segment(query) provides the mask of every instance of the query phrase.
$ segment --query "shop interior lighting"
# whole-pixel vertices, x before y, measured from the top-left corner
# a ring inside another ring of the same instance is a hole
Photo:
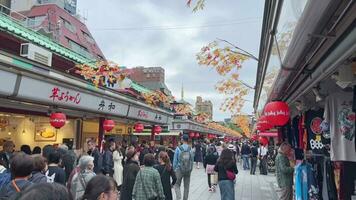
[[[312,90],[312,91],[316,98],[316,102],[319,102],[323,100],[325,98],[320,94],[319,89],[319,87],[314,87]]]
[[[9,131],[8,134],[9,135],[13,134]]]

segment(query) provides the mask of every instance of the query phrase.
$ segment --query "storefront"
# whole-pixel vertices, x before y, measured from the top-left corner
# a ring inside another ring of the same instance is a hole
[[[289,5],[295,1],[288,1],[283,5],[270,5],[266,3],[269,12],[265,12],[260,51],[260,59],[258,67],[254,107],[259,116],[268,116],[266,109],[266,104],[272,102],[283,102],[288,104],[290,121],[283,125],[278,127],[278,136],[281,142],[288,142],[293,148],[295,153],[293,159],[296,163],[294,180],[295,198],[306,196],[310,199],[351,199],[351,195],[355,194],[356,170],[355,112],[356,92],[356,31],[354,22],[356,18],[356,6],[354,2],[318,1],[306,1],[299,10],[301,14],[296,18],[288,38],[279,35],[283,30],[283,23],[287,23],[291,19],[290,15],[295,7]],[[304,192],[299,189],[302,184],[309,186]],[[307,180],[302,178],[300,172],[307,174]],[[275,76],[270,73],[276,70]]]
[[[167,125],[171,120],[172,116],[170,113],[159,108],[154,108],[145,104],[118,94],[111,91],[93,87],[89,84],[83,81],[56,71],[38,65],[19,57],[0,52],[0,85],[3,85],[0,89],[0,111],[3,115],[0,118],[4,123],[0,137],[2,140],[7,139],[12,139],[18,148],[21,144],[26,144],[42,146],[48,144],[73,143],[74,148],[85,148],[86,141],[91,138],[100,139],[100,124],[103,119],[111,119],[115,121],[115,127],[110,131],[104,134],[123,139],[129,139],[134,123],[141,122],[154,125]],[[55,129],[49,125],[49,115],[54,112],[61,112],[66,114],[67,118],[67,122],[63,128]],[[38,130],[46,130],[41,134],[47,136],[39,138],[39,134]]]

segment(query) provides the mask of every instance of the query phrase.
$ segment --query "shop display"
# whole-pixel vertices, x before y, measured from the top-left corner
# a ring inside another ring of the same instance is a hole
[[[312,150],[315,153],[320,153],[323,151],[324,145],[322,141],[322,131],[321,126],[320,126],[323,120],[323,117],[324,111],[321,109],[317,110],[310,110],[306,112],[305,116],[305,125],[307,132],[307,136],[308,140],[307,147],[308,150]]]
[[[326,100],[324,117],[326,122],[328,122],[330,126],[331,142],[331,161],[351,161],[356,162],[356,154],[354,146],[355,134],[355,114],[352,110],[352,102],[353,94],[349,92],[339,92],[330,95]]]
[[[296,200],[318,200],[319,198],[319,189],[316,183],[315,176],[314,172],[311,165],[305,161],[302,162],[302,163],[296,166],[295,171],[295,194]]]

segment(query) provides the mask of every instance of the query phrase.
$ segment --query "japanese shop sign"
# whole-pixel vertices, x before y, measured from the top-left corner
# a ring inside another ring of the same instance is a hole
[[[164,123],[164,124],[168,122],[168,116],[161,114],[145,110],[137,107],[131,106],[129,112],[128,117],[138,119],[155,122],[160,123]]]
[[[71,89],[50,83],[45,82],[35,79],[27,77],[23,77],[19,88],[18,97],[26,99],[33,101],[44,102],[50,105],[61,105],[65,107],[69,107],[79,109],[92,111],[97,112],[110,114],[120,116],[126,116],[128,109],[128,105],[126,104],[111,100],[111,99],[98,96],[86,92],[82,92]]]

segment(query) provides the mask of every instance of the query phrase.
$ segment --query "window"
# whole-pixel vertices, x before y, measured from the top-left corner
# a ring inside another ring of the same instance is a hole
[[[94,39],[90,36],[91,35],[85,32],[83,30],[82,33],[85,39],[89,42],[93,44],[94,43],[95,43]]]
[[[67,38],[69,46],[72,50],[88,58],[92,58],[92,55],[88,52],[87,48],[83,46],[68,38]]]
[[[61,19],[63,23],[64,27],[73,33],[76,33],[76,27],[71,24],[71,23],[63,18],[61,18]]]
[[[37,16],[28,18],[28,26],[31,27],[36,27],[41,25],[46,18],[46,16],[44,15],[42,16]]]

